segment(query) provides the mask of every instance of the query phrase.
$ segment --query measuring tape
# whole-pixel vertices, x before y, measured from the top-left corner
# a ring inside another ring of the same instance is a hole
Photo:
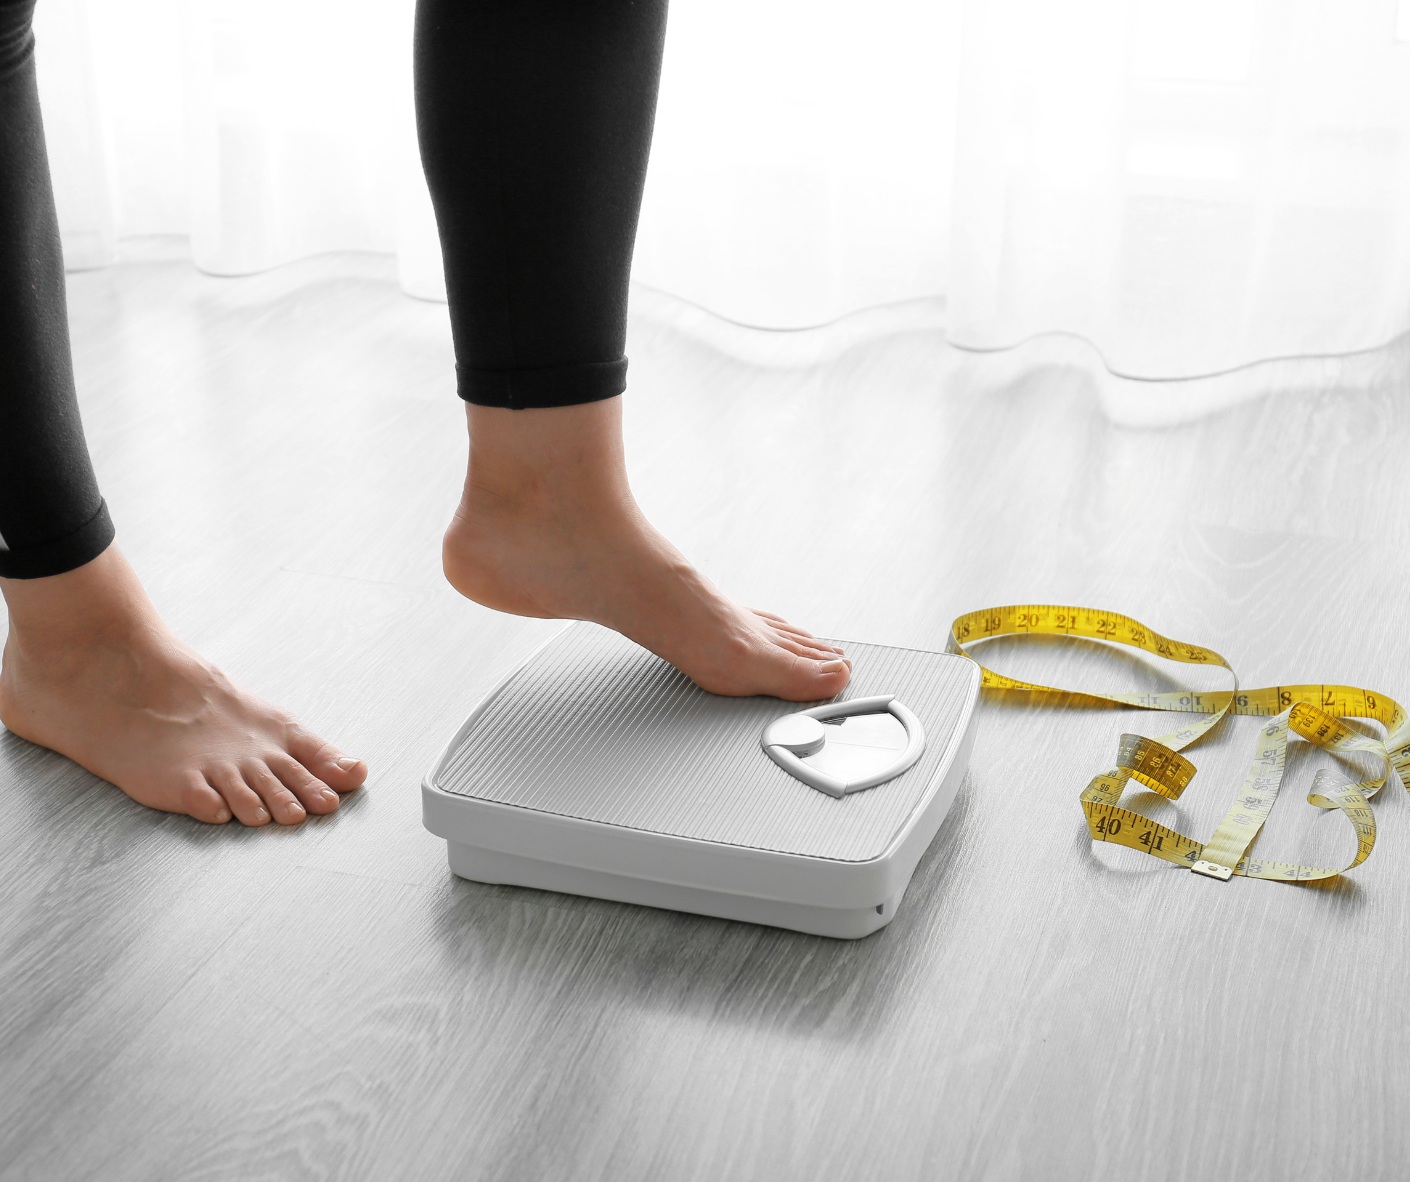
[[[1174,661],[1227,668],[1233,681],[1232,689],[1210,692],[1181,691],[1158,694],[1091,693],[1068,691],[1013,679],[980,665],[983,687],[1059,694],[1146,709],[1204,715],[1178,731],[1155,738],[1123,733],[1115,766],[1095,776],[1080,797],[1092,839],[1117,843],[1221,880],[1237,875],[1289,882],[1307,882],[1331,878],[1345,872],[1249,857],[1248,851],[1270,813],[1281,786],[1290,731],[1343,759],[1358,755],[1371,756],[1382,770],[1377,778],[1356,780],[1325,767],[1315,774],[1307,800],[1316,807],[1340,809],[1355,829],[1359,849],[1346,871],[1364,862],[1375,844],[1376,826],[1368,801],[1395,771],[1410,790],[1410,715],[1393,699],[1355,687],[1332,685],[1292,685],[1240,691],[1236,673],[1224,658],[1208,648],[1169,639],[1122,614],[1066,606],[1016,605],[967,613],[954,620],[947,651],[972,659],[964,644],[1009,634],[1079,636],[1125,644]],[[1247,776],[1232,805],[1208,842],[1204,844],[1118,805],[1131,779],[1165,797],[1177,801],[1197,771],[1181,751],[1209,732],[1227,714],[1266,717]],[[1372,739],[1337,721],[1342,718],[1371,719],[1384,725],[1387,739]]]

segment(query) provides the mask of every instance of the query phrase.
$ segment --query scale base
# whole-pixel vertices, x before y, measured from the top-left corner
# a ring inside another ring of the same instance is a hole
[[[448,841],[448,860],[451,871],[459,877],[487,884],[504,884],[615,901],[789,929],[805,933],[841,939],[859,939],[891,923],[906,888],[876,906],[857,909],[833,908],[765,899],[655,881],[535,859]]]
[[[919,860],[950,808],[967,769],[980,682],[979,667],[966,657],[848,642],[854,674],[819,753],[835,757],[823,770],[846,784],[909,760],[912,734],[925,736],[918,758],[883,783],[838,796],[819,790],[770,758],[760,736],[799,705],[768,697],[730,698],[707,693],[666,662],[606,628],[576,622],[553,637],[481,700],[421,783],[425,828],[447,842],[450,869],[462,878],[598,898],[845,939],[863,938],[891,922]],[[908,723],[888,707],[903,703],[916,719]]]

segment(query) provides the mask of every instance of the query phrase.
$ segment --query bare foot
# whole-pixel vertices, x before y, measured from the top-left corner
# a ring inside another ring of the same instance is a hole
[[[79,569],[44,579],[0,581],[10,612],[10,629],[0,670],[0,720],[15,734],[63,754],[149,807],[220,824],[234,816],[249,826],[298,823],[309,813],[328,814],[339,808],[339,794],[358,788],[368,768],[302,728],[287,714],[238,688],[167,630],[122,554],[113,546]]]
[[[705,689],[725,696],[771,695],[795,702],[830,698],[847,686],[851,667],[841,651],[772,614],[738,607],[697,572],[643,516],[628,487],[621,438],[621,397],[580,406],[516,411],[467,405],[471,442],[469,468],[461,503],[445,536],[443,558],[448,581],[467,597],[498,610],[527,616],[591,620],[620,632],[675,665]]]

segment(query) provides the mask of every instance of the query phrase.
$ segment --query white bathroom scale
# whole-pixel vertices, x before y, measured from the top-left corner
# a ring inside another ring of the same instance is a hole
[[[825,704],[791,703],[770,697],[728,698],[704,692],[668,663],[608,629],[574,622],[534,653],[476,706],[423,781],[423,817],[428,830],[447,841],[450,869],[463,878],[589,896],[846,938],[863,937],[892,921],[917,864],[948,812],[967,767],[981,673],[976,663],[956,655],[843,642],[854,671],[845,694]]]

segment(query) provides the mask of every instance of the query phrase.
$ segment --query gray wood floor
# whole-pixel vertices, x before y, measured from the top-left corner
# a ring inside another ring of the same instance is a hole
[[[0,733],[0,1178],[9,1179],[1119,1179],[1395,1177],[1410,1150],[1403,984],[1410,976],[1410,801],[1395,787],[1379,800],[1380,842],[1367,866],[1323,889],[1202,879],[1088,840],[1076,796],[1127,728],[1158,734],[1161,717],[986,701],[969,778],[892,926],[858,943],[455,880],[419,817],[419,777],[476,698],[555,625],[500,616],[464,602],[440,582],[437,539],[456,497],[464,444],[443,309],[399,296],[381,259],[331,258],[240,281],[204,278],[152,248],[113,270],[70,277],[75,346],[90,436],[124,547],[172,624],[232,674],[372,763],[371,783],[338,814],[291,831],[213,828],[147,811],[56,755]],[[820,332],[817,364],[768,364],[768,337],[745,364],[681,332],[661,299],[633,324],[629,438],[634,483],[649,514],[726,589],[832,636],[935,648],[960,610],[1030,600],[1108,606],[1225,653],[1249,684],[1344,680],[1410,698],[1405,539],[1410,536],[1410,352],[1394,346],[1352,369],[1312,362],[1247,373],[1239,406],[1182,426],[1135,431],[1103,417],[1090,353],[1077,341],[1045,341],[1008,355],[965,355],[923,330],[835,349]],[[997,666],[1090,688],[1163,683],[1168,673],[1076,643],[993,646]],[[1196,837],[1209,834],[1237,783],[1253,732],[1245,719],[1190,752],[1202,773],[1184,799],[1154,811]],[[1261,852],[1330,860],[1354,847],[1346,825],[1301,803],[1314,760],[1299,750]],[[776,535],[768,524],[783,503],[808,524]]]

